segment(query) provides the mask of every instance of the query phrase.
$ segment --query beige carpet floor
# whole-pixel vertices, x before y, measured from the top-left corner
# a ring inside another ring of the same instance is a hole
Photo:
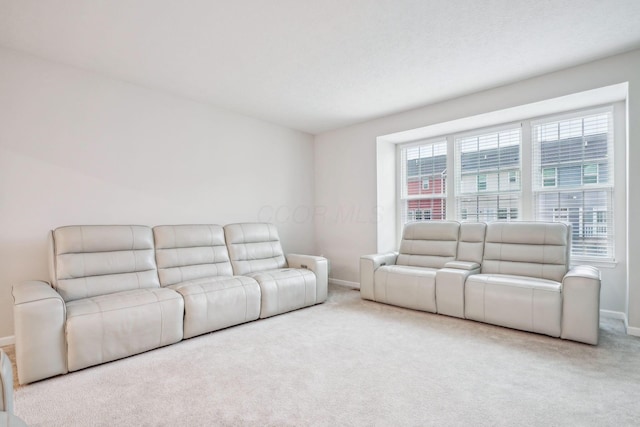
[[[16,413],[32,426],[243,426],[398,426],[460,426],[640,426],[640,338],[625,335],[621,321],[602,319],[600,345],[596,347],[469,321],[414,311],[361,300],[357,291],[332,285],[328,302],[309,308],[212,333],[151,352],[24,386],[16,390]]]

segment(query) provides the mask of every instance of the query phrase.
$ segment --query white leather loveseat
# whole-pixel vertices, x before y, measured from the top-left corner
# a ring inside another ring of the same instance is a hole
[[[399,252],[362,256],[360,262],[361,298],[409,308],[454,316],[591,344],[597,345],[599,326],[600,273],[596,268],[588,266],[570,267],[571,226],[565,223],[529,222],[459,223],[455,221],[413,222],[405,226]]]
[[[290,254],[288,266],[275,226],[262,223],[245,223],[222,227],[218,225],[185,225],[148,227],[132,225],[72,226],[58,228],[50,233],[50,283],[39,281],[24,282],[13,286],[16,353],[19,383],[23,384],[125,357],[177,342],[186,338],[323,302],[327,295],[327,260],[320,257]],[[235,246],[229,247],[225,234],[232,236]],[[251,267],[250,271],[241,267],[240,257]],[[269,277],[265,281],[258,277],[261,273]],[[243,231],[242,238],[235,234],[238,229]],[[236,246],[238,238],[246,243]]]

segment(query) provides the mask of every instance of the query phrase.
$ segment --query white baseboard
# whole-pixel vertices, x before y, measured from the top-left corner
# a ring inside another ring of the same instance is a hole
[[[0,337],[0,347],[11,345],[14,345],[15,343],[15,336],[8,336],[6,337]]]
[[[640,337],[640,328],[636,327],[634,327],[626,326],[627,334],[630,335],[638,337]]]
[[[624,321],[627,334],[630,335],[640,337],[640,328],[636,327],[632,327],[630,325],[629,327],[628,320],[625,315],[625,317]]]
[[[341,286],[358,289],[360,288],[360,284],[358,282],[354,282],[337,279],[331,278],[328,279],[329,283]]]
[[[640,328],[634,327],[629,326],[627,317],[625,313],[621,312],[606,310],[600,310],[601,317],[617,319],[623,321],[627,335],[635,336],[640,337]]]
[[[621,320],[626,322],[626,317],[625,313],[616,311],[606,310],[600,310],[600,316],[605,318],[609,318]]]

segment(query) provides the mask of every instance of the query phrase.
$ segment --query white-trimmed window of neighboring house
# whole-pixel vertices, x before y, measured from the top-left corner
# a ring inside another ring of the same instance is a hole
[[[479,192],[488,190],[487,189],[487,175],[485,174],[480,174],[476,176],[477,188],[478,193]]]
[[[593,163],[591,164],[587,164],[583,165],[583,174],[582,176],[583,184],[587,185],[588,184],[598,184],[598,163]]]
[[[422,189],[424,190],[428,190],[429,188],[429,184],[430,178],[428,177],[423,177],[422,180]]]
[[[569,220],[569,213],[568,208],[553,208],[553,215],[552,219],[553,221],[562,222],[568,222]]]
[[[556,187],[557,183],[557,168],[553,167],[549,168],[543,168],[542,171],[542,186],[545,187]]]
[[[430,220],[432,219],[431,210],[432,209],[416,209],[414,210],[413,211],[413,220],[417,221],[421,221]]]
[[[505,220],[518,219],[518,208],[498,208],[497,217],[498,220]]]
[[[519,125],[503,127],[490,130],[472,132],[454,137],[455,147],[455,171],[457,215],[457,219],[464,220],[484,221],[517,219],[520,205],[521,190],[519,177],[521,170],[521,129]]]
[[[410,221],[418,221],[446,219],[446,194],[447,143],[445,139],[436,139],[399,146],[400,169],[400,217],[403,224]]]
[[[532,122],[532,159],[534,211],[534,219],[569,222],[572,227],[572,257],[614,260],[614,245],[613,222],[614,217],[613,142],[613,116],[611,108],[606,108],[567,115],[561,115]]]

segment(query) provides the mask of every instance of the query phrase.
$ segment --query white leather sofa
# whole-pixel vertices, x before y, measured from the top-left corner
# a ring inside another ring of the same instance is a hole
[[[39,281],[24,282],[13,286],[16,351],[19,383],[23,384],[118,359],[174,343],[186,338],[323,302],[327,295],[327,260],[320,257],[290,254],[288,264],[282,250],[276,228],[270,224],[249,223],[231,225],[227,231],[218,225],[185,225],[148,227],[131,225],[83,226],[60,227],[50,233],[50,283]],[[232,237],[233,245],[228,244],[225,233]]]
[[[600,273],[596,268],[588,266],[570,267],[571,226],[565,223],[529,222],[459,223],[455,221],[413,222],[405,226],[399,252],[362,256],[360,262],[361,298],[409,308],[454,316],[591,344],[597,344],[599,327]]]

